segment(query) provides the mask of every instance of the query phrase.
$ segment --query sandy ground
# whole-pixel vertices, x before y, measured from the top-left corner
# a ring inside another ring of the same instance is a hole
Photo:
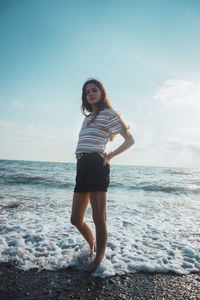
[[[26,272],[18,269],[13,265],[0,263],[0,300],[17,299],[91,299],[130,299],[149,300],[154,299],[158,300],[171,299],[200,299],[200,274],[179,275],[172,273],[149,273],[143,272],[132,274],[128,274],[120,276],[115,276],[103,279],[99,278],[94,278],[88,273],[75,268],[69,268],[56,271],[49,271],[45,270],[40,272],[34,269]]]

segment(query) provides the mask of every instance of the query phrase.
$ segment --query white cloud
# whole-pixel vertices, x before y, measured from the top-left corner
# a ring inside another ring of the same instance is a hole
[[[26,137],[44,137],[44,133],[35,128],[33,125],[22,126],[21,124],[8,121],[4,121],[0,120],[0,127],[1,133],[6,133],[6,134],[15,136],[15,138]]]
[[[200,108],[200,80],[190,81],[179,79],[171,79],[166,81],[165,81],[163,85],[159,88],[157,92],[154,96],[153,99],[160,101],[163,104],[170,107],[176,106],[177,107],[187,107]]]
[[[0,120],[0,130],[3,129],[13,130],[17,130],[17,129],[21,128],[21,125],[16,123],[5,121]]]
[[[141,135],[141,131],[136,137],[136,143],[133,148],[132,147],[133,152],[129,151],[133,159],[137,164],[142,165],[166,166],[181,167],[200,167],[200,128],[190,128],[182,127],[175,129],[167,129],[161,136],[160,132],[146,129]]]
[[[68,137],[59,133],[54,133],[46,131],[41,130],[32,125],[24,125],[12,122],[0,120],[0,141],[1,145],[0,150],[0,158],[9,159],[41,160],[54,161],[71,161],[75,160],[74,151],[74,142],[71,137]]]
[[[11,122],[7,121],[4,121],[0,120],[0,130],[1,136],[4,132],[4,136],[8,135],[10,136],[12,135],[15,139],[22,140],[30,140],[30,142],[32,138],[37,139],[41,142],[50,141],[57,141],[62,142],[67,139],[66,138],[66,137],[58,135],[56,136],[52,135],[52,134],[39,129],[34,126],[30,124],[25,126],[18,123]]]
[[[22,108],[23,109],[26,107],[21,103],[17,101],[11,101],[11,103],[18,107]]]
[[[191,155],[199,155],[200,157],[200,129],[198,128],[180,128],[176,130],[175,130],[168,139],[169,146],[173,149],[177,151],[181,151],[179,150],[190,152]]]

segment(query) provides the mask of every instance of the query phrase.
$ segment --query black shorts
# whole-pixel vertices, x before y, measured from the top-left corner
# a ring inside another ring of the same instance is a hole
[[[109,176],[110,172],[110,166],[107,162],[105,166],[104,163],[104,159],[96,152],[92,152],[94,153],[82,153],[80,158],[77,161],[77,165],[76,184],[74,190],[74,192],[78,193],[87,192],[103,191],[107,192],[107,189],[109,185],[110,180]]]

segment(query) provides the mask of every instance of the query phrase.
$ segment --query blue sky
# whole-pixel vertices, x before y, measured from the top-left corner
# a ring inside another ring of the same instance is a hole
[[[112,106],[130,127],[136,143],[133,147],[113,160],[114,164],[148,165],[157,166],[200,167],[200,58],[200,1],[168,0],[163,1],[155,0],[109,0],[105,1],[31,0],[0,0],[0,33],[1,37],[0,60],[0,142],[0,159],[15,159],[75,162],[74,153],[83,116],[80,111],[82,86],[87,78],[94,77],[102,81],[107,91]],[[123,141],[118,135],[113,143],[108,144],[107,151],[112,150]]]

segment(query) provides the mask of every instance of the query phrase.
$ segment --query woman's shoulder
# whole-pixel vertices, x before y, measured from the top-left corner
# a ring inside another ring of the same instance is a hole
[[[113,108],[105,108],[104,110],[107,118],[109,122],[111,120],[116,120],[120,119],[119,113],[114,110]]]
[[[105,108],[100,112],[103,114],[107,115],[109,117],[115,116],[116,114],[116,112],[111,108]]]

